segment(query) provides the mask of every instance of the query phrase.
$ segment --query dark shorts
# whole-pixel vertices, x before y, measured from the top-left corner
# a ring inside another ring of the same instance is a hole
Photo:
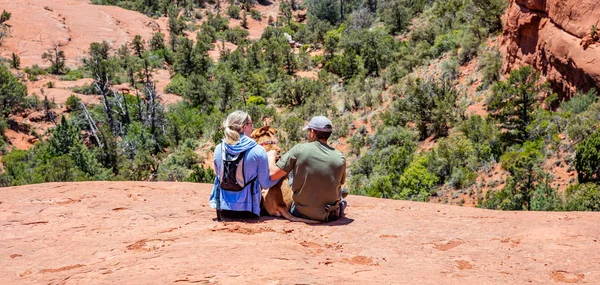
[[[250,219],[257,218],[259,217],[255,214],[251,212],[247,211],[237,211],[225,210],[221,210],[221,216],[225,218],[234,219]]]
[[[334,221],[342,217],[344,217],[344,214],[347,203],[345,199],[342,199],[340,203],[339,210],[334,214],[330,214],[328,217],[327,222],[332,221]],[[295,208],[295,203],[292,202],[292,205],[290,209],[290,213],[294,216],[300,218],[302,218],[311,220],[313,219],[309,218],[298,211],[296,207]]]

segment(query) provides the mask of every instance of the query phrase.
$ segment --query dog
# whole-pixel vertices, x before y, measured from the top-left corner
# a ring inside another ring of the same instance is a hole
[[[289,212],[292,204],[292,197],[293,193],[291,189],[287,175],[271,188],[262,190],[262,200],[261,207],[271,216],[283,217],[293,222],[302,222],[312,224],[321,223],[318,221],[295,217]],[[264,147],[266,151],[274,150],[279,153],[281,150],[277,144],[277,140],[275,136],[277,130],[269,126],[264,126],[253,131],[251,137],[259,144]]]

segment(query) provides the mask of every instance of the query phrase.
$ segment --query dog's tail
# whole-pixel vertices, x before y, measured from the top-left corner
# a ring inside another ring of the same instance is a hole
[[[303,222],[309,224],[318,224],[322,222],[314,220],[313,220],[296,217],[294,216],[286,210],[286,208],[282,206],[278,206],[278,211],[287,219],[293,222]]]

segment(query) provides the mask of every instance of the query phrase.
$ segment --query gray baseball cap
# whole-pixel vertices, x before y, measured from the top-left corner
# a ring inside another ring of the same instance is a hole
[[[323,116],[316,116],[311,119],[311,120],[308,125],[303,128],[302,130],[304,131],[308,129],[311,129],[322,132],[331,132],[333,131],[333,127],[331,122],[327,117]]]

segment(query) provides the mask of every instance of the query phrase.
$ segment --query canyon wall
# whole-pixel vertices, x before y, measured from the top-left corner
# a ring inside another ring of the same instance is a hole
[[[511,0],[504,19],[504,26],[501,44],[505,56],[503,70],[507,73],[524,65],[531,65],[541,72],[548,81],[555,92],[562,96],[571,96],[578,90],[586,91],[592,88],[600,88],[600,49],[597,42],[591,38],[590,33],[592,26],[600,24],[600,2],[596,0]]]

